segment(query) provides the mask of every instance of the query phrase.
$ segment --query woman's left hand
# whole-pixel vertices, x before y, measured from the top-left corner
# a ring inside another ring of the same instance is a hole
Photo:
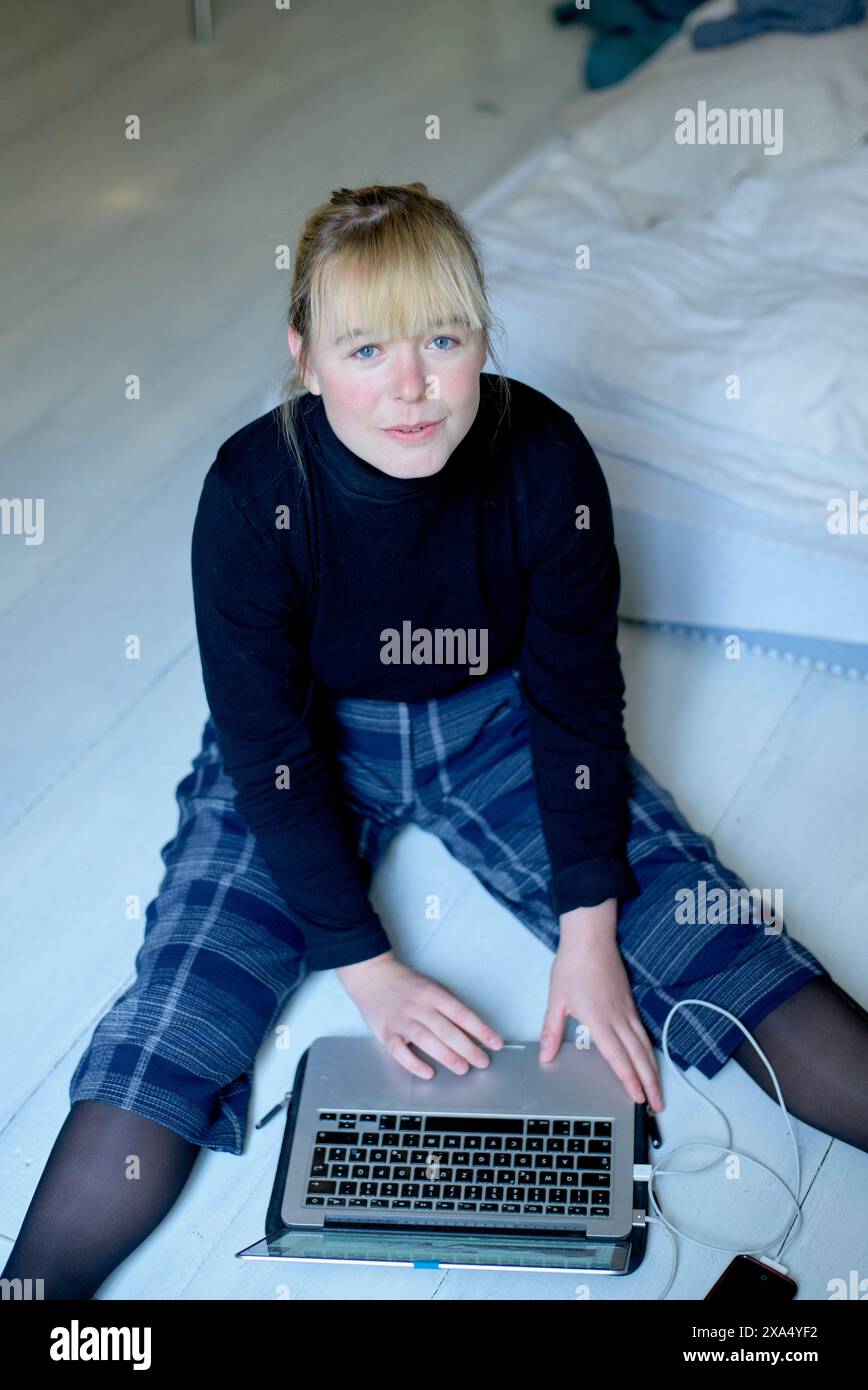
[[[561,917],[561,934],[550,977],[549,999],[541,1036],[540,1060],[545,1063],[556,1055],[563,1038],[565,1017],[571,1016],[588,1029],[592,1040],[612,1067],[633,1101],[644,1103],[646,1095],[655,1111],[664,1110],[661,1082],[653,1047],[636,1009],[627,972],[617,944],[615,928],[616,901],[611,899],[595,908],[578,909]]]

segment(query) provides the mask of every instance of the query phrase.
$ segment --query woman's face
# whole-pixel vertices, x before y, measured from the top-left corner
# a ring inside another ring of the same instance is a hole
[[[339,342],[316,342],[310,356],[311,368],[303,382],[309,391],[322,396],[329,425],[346,446],[365,461],[395,477],[424,477],[439,471],[470,428],[476,416],[480,398],[479,378],[487,355],[480,332],[469,333],[458,324],[439,323],[420,337],[379,341],[368,338],[362,325],[353,337]],[[436,426],[417,435],[394,433],[395,426],[437,422]],[[291,327],[288,336],[290,351],[297,355],[301,340]]]

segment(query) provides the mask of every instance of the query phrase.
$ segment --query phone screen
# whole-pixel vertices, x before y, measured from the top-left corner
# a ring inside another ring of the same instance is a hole
[[[722,1298],[747,1300],[759,1298],[767,1303],[776,1303],[791,1300],[797,1292],[797,1285],[789,1276],[783,1275],[752,1256],[738,1255],[730,1264],[706,1296],[706,1300]]]

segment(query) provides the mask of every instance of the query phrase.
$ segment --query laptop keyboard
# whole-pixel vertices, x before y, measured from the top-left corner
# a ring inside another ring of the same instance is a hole
[[[305,1196],[305,1206],[445,1212],[604,1217],[610,1216],[613,1119],[598,1118],[563,1118],[320,1111]]]

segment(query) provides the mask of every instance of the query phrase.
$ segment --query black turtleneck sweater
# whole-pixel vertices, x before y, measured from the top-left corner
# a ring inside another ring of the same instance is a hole
[[[389,941],[368,898],[321,712],[321,694],[414,702],[447,695],[504,666],[517,667],[528,718],[533,775],[551,869],[550,903],[556,914],[640,891],[626,858],[628,749],[623,726],[624,687],[616,641],[620,577],[607,487],[597,457],[572,416],[542,393],[511,378],[511,406],[503,420],[494,376],[480,375],[480,407],[468,433],[435,475],[406,479],[385,474],[343,445],[328,423],[322,397],[307,393],[299,404],[298,431],[309,487],[305,489],[272,410],[238,431],[222,445],[204,480],[192,536],[192,578],[203,683],[226,769],[236,788],[236,806],[245,818],[304,937],[310,969],[325,969],[358,962],[389,950]],[[419,663],[383,661],[386,631],[463,630],[469,638],[463,666],[435,651]]]

